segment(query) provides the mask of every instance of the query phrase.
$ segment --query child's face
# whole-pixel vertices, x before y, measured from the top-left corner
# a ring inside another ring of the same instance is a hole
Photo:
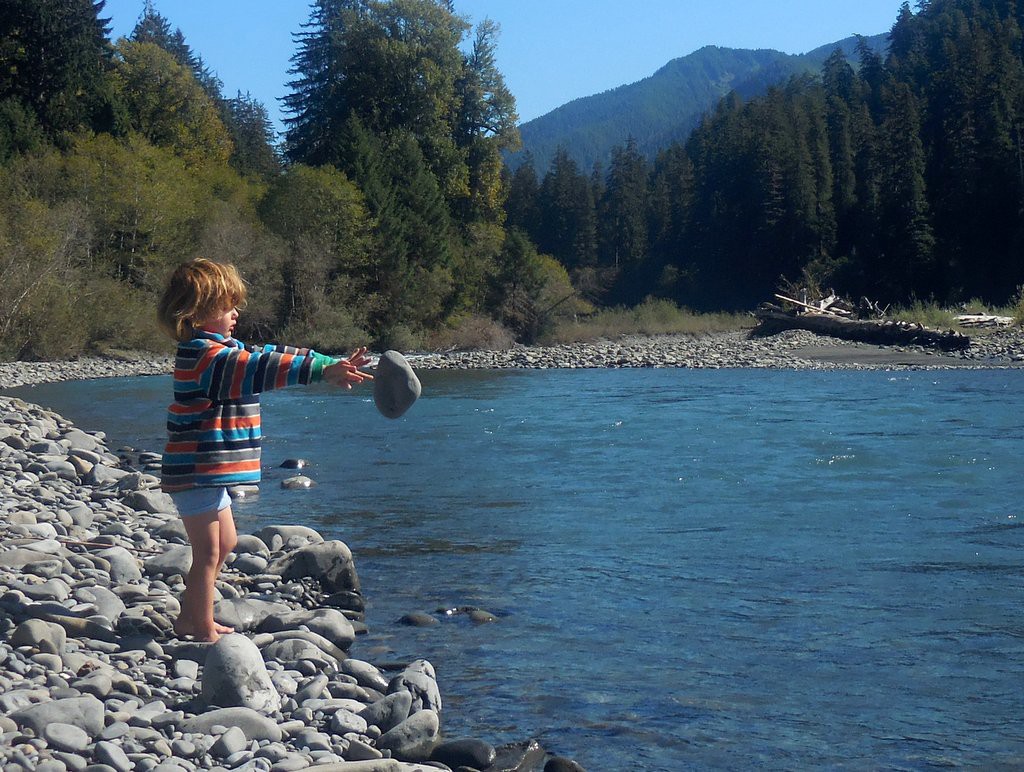
[[[217,333],[225,337],[230,337],[236,323],[238,316],[238,310],[232,307],[225,310],[219,311],[212,314],[206,319],[198,321],[195,326],[199,329],[208,332]]]

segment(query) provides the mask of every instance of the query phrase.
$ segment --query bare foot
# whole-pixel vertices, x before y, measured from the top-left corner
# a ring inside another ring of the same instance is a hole
[[[216,622],[214,626],[217,633],[222,634],[230,634],[235,632],[234,628],[217,623]]]
[[[216,627],[212,630],[201,630],[179,617],[175,622],[173,626],[174,633],[180,637],[190,636],[197,641],[215,643],[220,638],[220,630]]]

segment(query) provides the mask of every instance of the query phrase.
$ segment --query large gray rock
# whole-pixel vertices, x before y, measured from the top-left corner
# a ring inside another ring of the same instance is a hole
[[[219,623],[233,627],[238,633],[257,629],[269,615],[289,612],[291,608],[285,604],[251,598],[231,598],[218,601],[214,604],[214,617]]]
[[[263,528],[258,532],[257,537],[272,551],[279,551],[285,546],[291,544],[293,548],[307,544],[322,544],[325,539],[315,530],[304,526],[292,525],[271,525]]]
[[[280,575],[284,581],[309,577],[317,579],[326,591],[359,590],[360,585],[351,552],[345,543],[332,539],[321,544],[312,544],[295,550],[273,561],[268,567],[268,573]]]
[[[129,472],[125,470],[107,466],[102,464],[96,464],[88,474],[82,479],[86,484],[93,487],[100,487],[117,482],[129,474]]]
[[[391,679],[388,686],[388,694],[405,690],[412,696],[412,713],[421,710],[430,710],[440,713],[442,709],[441,695],[437,685],[435,672],[433,667],[429,661],[422,659],[414,661],[400,673]]]
[[[387,691],[388,680],[377,667],[365,661],[349,658],[344,661],[341,666],[342,672],[355,678],[358,684],[365,688],[370,688],[383,693]]]
[[[107,588],[99,586],[81,587],[75,591],[75,597],[84,602],[94,603],[99,613],[114,625],[118,619],[126,610],[126,605],[120,597]]]
[[[419,397],[421,393],[421,384],[415,373],[403,355],[393,350],[387,350],[379,359],[374,375],[373,398],[378,411],[387,418],[396,419],[405,413]]]
[[[181,732],[207,735],[211,734],[214,726],[230,727],[235,726],[241,729],[248,741],[257,740],[268,740],[272,742],[281,742],[282,732],[278,724],[271,719],[250,708],[242,707],[230,707],[207,711],[179,722],[177,727]]]
[[[437,713],[431,710],[421,710],[381,736],[376,743],[377,749],[390,751],[393,757],[403,761],[416,762],[428,761],[440,738],[440,722]]]
[[[382,733],[386,733],[403,722],[409,717],[412,706],[412,698],[408,691],[403,690],[388,695],[364,708],[358,715],[365,720],[368,725],[376,726]]]
[[[101,551],[96,554],[108,561],[111,565],[109,572],[111,579],[115,584],[139,582],[142,578],[142,573],[137,559],[123,547],[114,547]]]
[[[202,700],[207,704],[222,707],[245,707],[265,713],[273,712],[281,708],[281,698],[272,682],[259,649],[249,638],[239,634],[222,635],[208,652],[201,681]]]
[[[169,546],[162,554],[152,556],[144,561],[144,570],[147,575],[154,576],[167,576],[178,574],[185,576],[191,568],[192,560],[192,551],[190,546],[184,545]]]
[[[444,742],[435,748],[430,759],[441,763],[453,769],[465,767],[482,770],[488,769],[494,762],[496,758],[496,749],[490,744],[478,739],[457,739]]]
[[[15,647],[25,645],[33,647],[44,653],[59,654],[63,652],[67,638],[66,630],[59,625],[38,619],[29,619],[24,621],[15,628],[10,640],[11,645]]]
[[[322,608],[324,609],[299,610],[273,614],[267,617],[258,629],[262,632],[273,632],[283,630],[295,630],[304,625],[309,631],[319,634],[340,648],[347,650],[355,640],[355,631],[351,622],[337,609]]]
[[[153,490],[141,490],[131,492],[122,500],[126,505],[138,511],[153,513],[177,513],[177,509],[170,495],[161,491]]]
[[[322,666],[338,667],[339,660],[332,656],[312,642],[301,638],[288,638],[271,642],[261,649],[264,660],[272,660],[280,663],[290,668],[294,668],[295,664],[301,660],[307,660],[317,663]]]
[[[12,713],[10,717],[22,728],[31,728],[39,737],[47,725],[57,723],[69,724],[84,730],[90,739],[94,739],[102,732],[104,725],[104,703],[92,696],[65,698],[23,708]]]

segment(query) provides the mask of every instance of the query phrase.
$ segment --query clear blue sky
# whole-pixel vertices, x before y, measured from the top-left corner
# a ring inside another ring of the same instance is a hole
[[[801,53],[854,34],[873,35],[890,30],[902,0],[643,0],[637,3],[601,0],[456,0],[456,10],[475,24],[487,16],[501,25],[497,63],[516,99],[521,120],[528,121],[574,99],[640,80],[670,61],[707,45],[741,48],[772,48],[789,53]],[[295,50],[292,36],[309,17],[309,3],[304,0],[155,0],[156,9],[184,34],[189,45],[223,81],[226,96],[247,91],[264,104],[277,123],[281,120],[277,98],[286,94],[290,59]],[[103,15],[112,19],[112,38],[129,35],[142,10],[144,0],[108,0]]]

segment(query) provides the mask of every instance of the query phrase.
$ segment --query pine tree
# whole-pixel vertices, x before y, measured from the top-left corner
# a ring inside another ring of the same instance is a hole
[[[0,103],[10,100],[24,107],[48,136],[63,140],[79,129],[108,130],[115,128],[117,118],[111,97],[108,77],[111,49],[107,39],[109,19],[100,18],[106,0],[4,0],[0,18]]]
[[[538,245],[542,251],[553,255],[569,269],[595,266],[597,261],[596,226],[595,204],[590,184],[563,147],[556,154],[549,169],[542,182],[539,195],[540,222]]]
[[[282,165],[281,160],[274,147],[275,132],[267,111],[263,104],[247,93],[238,92],[236,98],[226,101],[227,127],[233,139],[233,151],[229,160],[232,166],[243,175],[251,175],[262,178],[270,178],[280,172]]]

